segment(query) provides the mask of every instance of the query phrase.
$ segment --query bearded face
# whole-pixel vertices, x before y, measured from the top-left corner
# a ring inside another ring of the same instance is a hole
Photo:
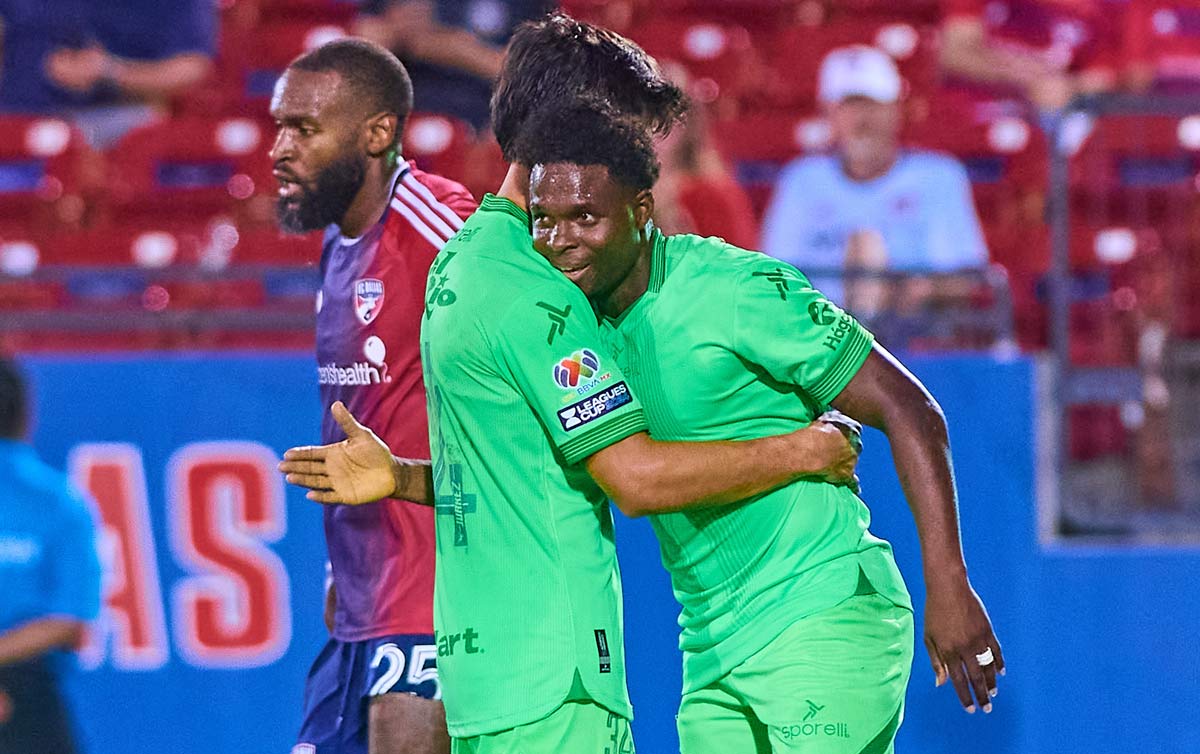
[[[326,227],[341,220],[364,183],[367,165],[366,155],[351,147],[307,179],[296,175],[288,164],[275,167],[279,190],[275,208],[280,229],[292,233],[304,233]]]

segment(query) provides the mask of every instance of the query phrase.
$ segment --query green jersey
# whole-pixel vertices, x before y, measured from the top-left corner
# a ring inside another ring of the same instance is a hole
[[[602,325],[611,352],[643,404],[652,437],[660,441],[748,440],[789,432],[813,421],[850,381],[869,354],[874,339],[862,326],[819,294],[795,268],[759,253],[741,250],[717,239],[685,235],[667,237],[655,232],[649,290],[617,319]],[[912,609],[889,544],[868,533],[869,510],[848,487],[800,480],[776,491],[728,506],[651,517],[681,610],[680,619],[685,691],[705,686],[748,659],[796,620],[840,602],[856,593],[861,573],[885,598]]]
[[[527,215],[512,202],[489,195],[435,259],[430,271],[421,337],[435,487],[437,558],[434,613],[439,668],[450,735],[460,739],[503,730],[544,718],[569,699],[587,698],[626,718],[632,715],[625,682],[620,581],[614,546],[612,517],[607,499],[579,462],[593,453],[645,428],[642,409],[602,344],[597,319],[584,294],[532,249]]]

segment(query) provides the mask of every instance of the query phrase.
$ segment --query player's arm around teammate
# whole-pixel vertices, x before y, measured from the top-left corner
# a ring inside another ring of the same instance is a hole
[[[913,513],[920,538],[926,589],[925,642],[939,686],[950,679],[965,710],[973,713],[977,706],[990,713],[992,697],[996,696],[996,676],[1005,672],[1000,646],[984,606],[969,581],[961,545],[954,480],[946,419],[939,405],[922,383],[885,349],[876,343],[860,370],[832,403],[836,408],[887,434],[901,485]]]
[[[802,478],[818,478],[838,484],[852,484],[861,444],[848,423],[818,421],[793,433],[740,442],[670,443],[657,442],[640,432],[605,448],[585,460],[588,472],[626,515],[637,516],[719,505],[742,500]],[[340,401],[329,409],[348,439],[323,446],[303,446],[287,450],[279,467],[288,482],[308,489],[308,499],[327,504],[364,504],[387,497],[399,497],[432,506],[434,501],[432,472],[429,461],[397,458],[377,435],[357,421]]]

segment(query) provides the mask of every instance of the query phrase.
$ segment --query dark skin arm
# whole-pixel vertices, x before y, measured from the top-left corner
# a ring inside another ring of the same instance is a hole
[[[791,434],[741,442],[659,443],[644,433],[635,434],[592,455],[586,461],[587,471],[624,514],[633,517],[728,504],[766,492],[803,477],[823,477],[824,473],[846,483],[852,476],[857,456],[836,427],[816,422],[807,428]],[[826,469],[832,460],[833,469]]]
[[[30,621],[8,631],[0,634],[0,666],[10,665],[39,657],[55,649],[74,649],[82,640],[84,629],[84,623],[77,619],[65,617],[47,617]]]
[[[790,434],[740,442],[684,443],[659,443],[640,432],[599,451],[585,461],[590,474],[625,514],[632,516],[719,505],[741,500],[807,476],[852,485],[858,451],[839,425],[819,421]],[[307,498],[322,503],[363,504],[390,496],[432,506],[435,499],[430,462],[397,458],[371,430],[358,423],[340,401],[331,405],[331,413],[348,438],[336,444],[288,449],[279,467],[288,482],[308,489]]]
[[[920,539],[927,596],[925,616],[925,641],[939,686],[950,679],[965,710],[975,712],[976,703],[989,713],[996,686],[996,674],[1004,671],[1003,657],[986,611],[969,581],[961,546],[954,479],[945,417],[938,403],[915,377],[880,345],[876,345],[863,366],[832,404],[838,409],[888,436],[898,477],[915,519]],[[996,662],[981,667],[975,656],[990,647]]]

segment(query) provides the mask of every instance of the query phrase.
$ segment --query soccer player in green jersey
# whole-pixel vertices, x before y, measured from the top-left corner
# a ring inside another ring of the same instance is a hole
[[[856,453],[837,426],[819,423],[744,442],[662,443],[648,438],[642,405],[602,341],[595,315],[586,297],[532,248],[525,204],[529,171],[516,165],[497,195],[489,195],[437,257],[429,276],[422,336],[433,467],[400,463],[337,403],[332,410],[349,438],[341,444],[288,451],[283,466],[289,481],[312,488],[310,498],[323,502],[359,503],[397,495],[437,506],[437,565],[435,607],[439,671],[453,752],[488,754],[616,754],[633,751],[624,668],[620,586],[607,498],[634,515],[733,502],[809,476],[849,482]],[[652,126],[671,123],[683,98],[638,47],[614,34],[558,16],[516,32],[493,105],[495,130],[506,153],[538,102],[547,105],[595,92]]]
[[[579,105],[537,117],[521,134],[516,157],[532,167],[530,201],[535,247],[549,262],[579,286],[603,317],[603,340],[639,401],[652,436],[661,441],[750,440],[805,425],[831,405],[885,433],[921,538],[927,594],[925,640],[939,683],[949,677],[965,709],[990,709],[1003,659],[987,615],[967,576],[959,538],[955,491],[944,415],[926,389],[851,317],[823,298],[795,268],[761,254],[732,247],[719,239],[663,235],[653,228],[653,184],[658,168],[650,138],[639,126],[613,117],[601,109]],[[869,534],[869,510],[848,487],[804,479],[736,505],[652,516],[681,611],[684,688],[678,723],[683,754],[798,751],[845,754],[891,751],[912,661],[913,625],[909,596],[886,542]]]

